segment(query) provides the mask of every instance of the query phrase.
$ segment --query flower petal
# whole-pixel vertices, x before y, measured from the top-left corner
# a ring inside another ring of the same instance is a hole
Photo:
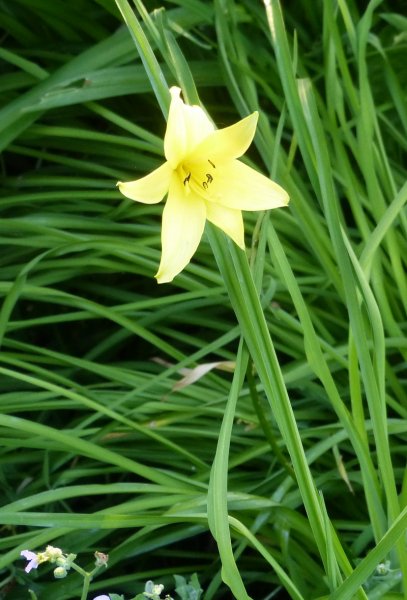
[[[186,105],[180,98],[180,88],[174,86],[170,90],[172,98],[169,113],[166,132],[164,142],[164,150],[165,156],[174,170],[192,150],[210,134],[214,131],[214,126],[202,108],[196,105]]]
[[[183,159],[185,155],[187,146],[187,137],[185,113],[185,106],[180,97],[181,89],[175,86],[170,88],[171,102],[168,116],[167,125],[164,141],[164,153],[167,160],[173,169],[176,169],[179,164]]]
[[[146,176],[134,181],[128,182],[118,182],[117,185],[121,193],[132,200],[148,204],[154,204],[160,202],[168,191],[172,170],[168,162],[166,162]]]
[[[24,570],[28,574],[32,569],[36,569],[39,565],[38,558],[37,554],[31,551],[27,550],[23,550],[20,554],[29,561]]]
[[[207,214],[207,219],[222,230],[233,239],[233,240],[240,248],[244,249],[245,246],[244,241],[244,228],[242,215],[241,211],[226,207],[216,203],[208,201],[206,204]]]
[[[37,557],[37,554],[31,551],[27,550],[24,550],[20,552],[20,555],[27,559],[27,560],[31,560]]]
[[[156,276],[158,283],[170,282],[177,274],[181,272],[190,261],[198,246],[204,230],[206,215],[205,202],[191,191],[188,193],[175,173],[171,180],[168,198],[163,213],[161,238],[162,242],[162,254],[160,266]]]
[[[255,133],[258,117],[258,112],[255,112],[231,126],[222,129],[216,130],[205,138],[195,149],[188,154],[188,162],[200,161],[209,159],[217,166],[216,162],[222,162],[232,160],[241,156],[246,152],[252,141]]]
[[[216,175],[207,190],[210,195],[211,200],[224,206],[240,210],[252,211],[273,209],[279,207],[286,206],[289,201],[289,197],[286,191],[279,185],[237,159],[219,166],[216,171]]]
[[[196,105],[189,106],[185,105],[185,112],[187,124],[187,155],[191,152],[204,140],[215,131],[214,126],[202,108]]]

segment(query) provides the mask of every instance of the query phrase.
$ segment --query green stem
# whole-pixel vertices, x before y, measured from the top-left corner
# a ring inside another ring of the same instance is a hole
[[[89,591],[90,584],[94,575],[98,569],[98,567],[94,568],[91,572],[88,572],[75,563],[71,563],[71,568],[83,576],[84,581],[83,582],[83,587],[81,596],[81,600],[87,600],[87,596]]]

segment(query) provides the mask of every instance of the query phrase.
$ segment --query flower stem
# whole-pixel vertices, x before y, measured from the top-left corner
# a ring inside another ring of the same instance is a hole
[[[93,569],[90,573],[86,571],[78,565],[72,561],[71,566],[73,570],[74,570],[83,576],[83,587],[81,596],[81,600],[86,600],[89,591],[90,583],[92,580],[93,576],[98,569],[98,568]]]

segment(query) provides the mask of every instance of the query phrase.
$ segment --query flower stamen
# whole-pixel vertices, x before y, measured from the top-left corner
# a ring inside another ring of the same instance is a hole
[[[212,183],[213,181],[213,177],[210,173],[206,173],[205,175],[207,178],[207,180],[202,182],[202,185],[205,190],[209,189],[208,188],[208,185]]]

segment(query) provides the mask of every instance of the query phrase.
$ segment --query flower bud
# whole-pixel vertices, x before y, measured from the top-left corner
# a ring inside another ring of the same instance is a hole
[[[107,564],[109,559],[109,555],[101,552],[96,551],[94,554],[96,560],[95,563],[96,567],[103,566],[107,567]]]
[[[47,558],[50,562],[54,562],[59,558],[63,556],[63,551],[59,548],[48,545],[46,549],[44,554],[48,557]]]
[[[55,568],[54,573],[54,577],[58,579],[60,579],[66,577],[67,573],[66,569],[64,567],[60,566],[60,567]]]

